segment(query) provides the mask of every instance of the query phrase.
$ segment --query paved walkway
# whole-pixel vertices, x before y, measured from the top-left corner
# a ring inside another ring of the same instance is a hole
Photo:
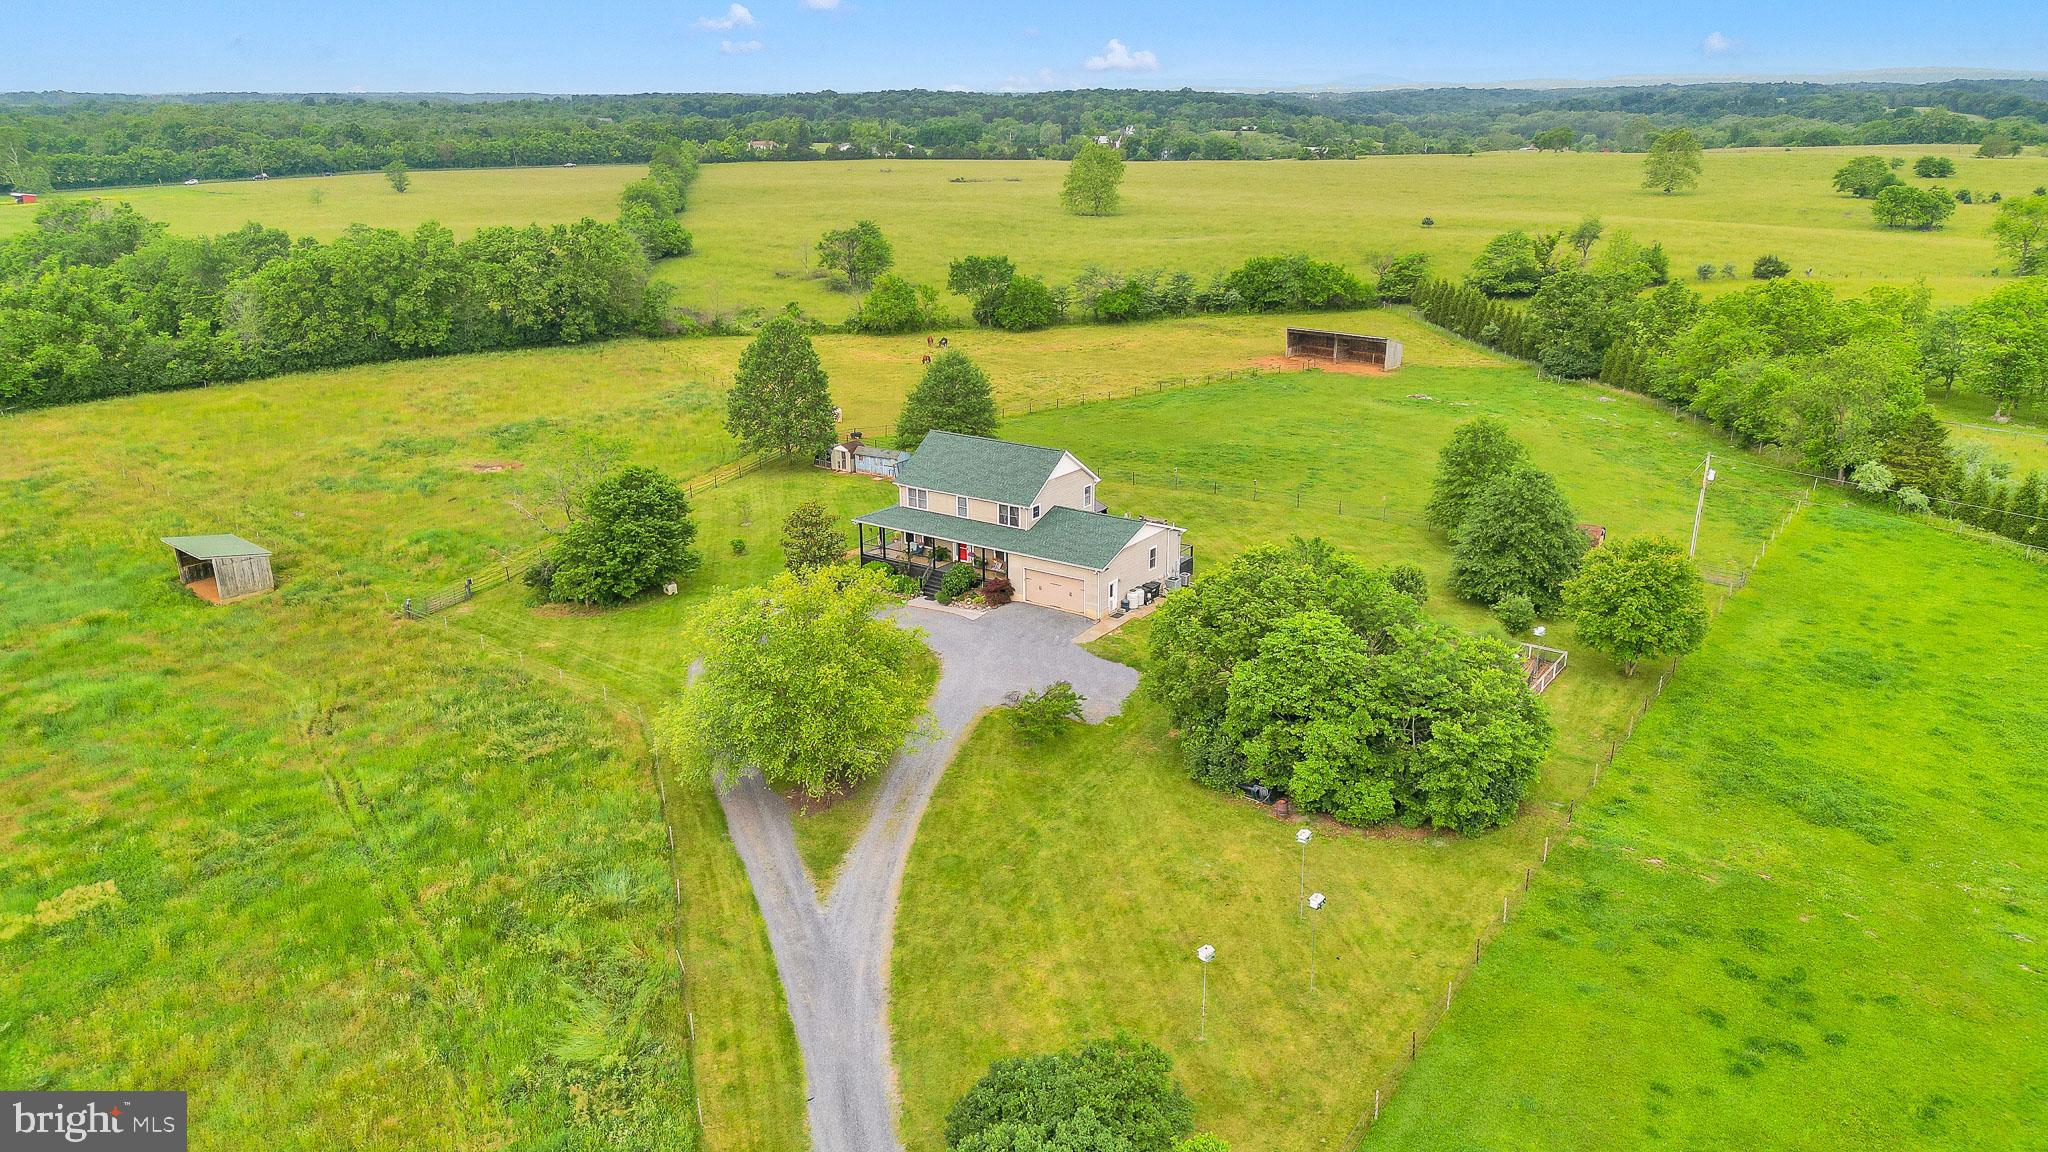
[[[814,1152],[894,1152],[900,1147],[895,1128],[897,1093],[887,1022],[889,957],[898,894],[917,824],[951,757],[977,715],[1011,695],[1067,679],[1086,699],[1084,714],[1093,723],[1115,713],[1138,683],[1135,670],[1097,657],[1073,643],[1090,622],[1052,609],[1015,603],[976,621],[909,606],[893,611],[900,623],[923,628],[942,665],[931,708],[937,736],[899,755],[883,778],[871,821],[845,859],[828,900],[821,906],[797,854],[790,811],[782,799],[751,774],[721,794],[726,818],[764,917],[805,1065],[810,1133]]]

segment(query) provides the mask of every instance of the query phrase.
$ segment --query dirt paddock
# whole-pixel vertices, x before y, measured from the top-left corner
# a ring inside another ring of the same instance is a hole
[[[1281,355],[1262,358],[1254,361],[1253,366],[1262,370],[1295,372],[1313,370],[1328,371],[1345,374],[1372,376],[1383,376],[1388,374],[1383,368],[1359,362],[1342,362],[1313,357],[1293,357]]]

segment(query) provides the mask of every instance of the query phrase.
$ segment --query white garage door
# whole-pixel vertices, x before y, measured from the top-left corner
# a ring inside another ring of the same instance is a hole
[[[1028,602],[1086,615],[1085,584],[1081,579],[1026,569],[1023,598]]]

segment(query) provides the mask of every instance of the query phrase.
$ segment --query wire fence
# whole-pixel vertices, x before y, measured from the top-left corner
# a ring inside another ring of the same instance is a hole
[[[555,540],[548,538],[500,555],[489,564],[458,581],[423,595],[404,597],[399,613],[407,619],[422,619],[469,600],[477,595],[515,579],[552,547]],[[685,496],[695,496],[722,486],[760,469],[773,458],[759,453],[742,456],[699,475],[681,486]]]
[[[1411,1030],[1408,1044],[1374,1088],[1371,1104],[1361,1113],[1339,1146],[1354,1149],[1379,1119],[1383,1109],[1419,1055],[1421,1037],[1428,1036],[1449,1015],[1458,989],[1468,982],[1486,950],[1525,905],[1537,868],[1547,863],[1554,842],[1551,834],[1542,837],[1535,862],[1525,866],[1519,882],[1502,895],[1499,918],[1490,918],[1475,936],[1473,950],[1447,979],[1442,1001],[1432,999],[1422,1022]],[[1576,802],[1589,796],[1598,785],[1605,769],[1613,762],[1651,708],[1659,700],[1683,664],[1683,657],[1675,657],[1625,720],[1591,770],[1587,784],[1578,797],[1565,801],[1557,834],[1569,831],[1576,822]],[[1808,494],[1802,492],[1765,538],[1740,574],[1741,581],[1725,587],[1708,609],[1717,617],[1764,559],[1772,545],[1811,502]]]

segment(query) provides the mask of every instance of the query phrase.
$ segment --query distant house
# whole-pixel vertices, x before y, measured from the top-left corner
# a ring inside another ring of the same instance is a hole
[[[749,150],[760,152],[768,152],[780,150],[782,146],[779,142],[771,140],[749,140],[746,145]]]
[[[37,194],[26,192],[14,192],[10,194],[13,200],[17,204],[33,204],[37,202]]]
[[[984,576],[1007,576],[1019,600],[1099,619],[1127,605],[1134,591],[1160,592],[1186,584],[1193,574],[1192,550],[1182,542],[1183,528],[1163,521],[1110,514],[1097,498],[1100,477],[1067,451],[934,430],[896,467],[897,503],[856,518],[862,562],[880,560],[920,579],[929,591],[936,588],[948,567],[968,563]]]

